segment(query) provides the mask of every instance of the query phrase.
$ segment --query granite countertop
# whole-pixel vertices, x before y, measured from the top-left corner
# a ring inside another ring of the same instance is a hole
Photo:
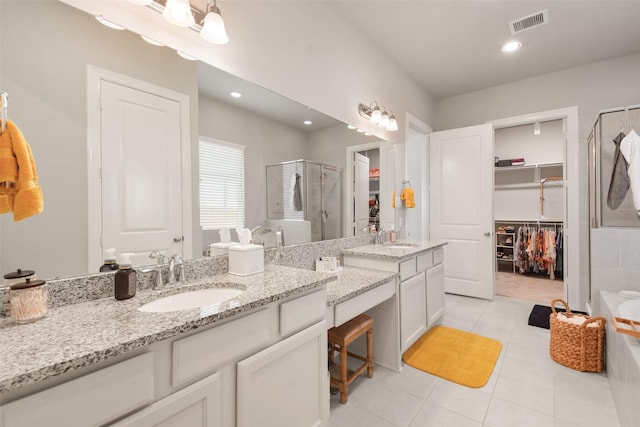
[[[255,308],[314,288],[335,280],[336,276],[313,271],[272,265],[266,265],[264,273],[241,277],[228,274],[222,274],[193,281],[187,285],[159,291],[147,290],[140,291],[133,299],[118,301],[111,297],[50,309],[46,317],[34,323],[18,325],[6,318],[0,320],[0,392],[6,392],[75,369],[87,366],[130,351],[234,316],[251,310]],[[227,285],[247,289],[242,295],[226,302],[201,309],[195,309],[164,313],[146,313],[136,310],[142,304],[164,296],[185,291]]]
[[[360,256],[373,257],[387,259],[400,260],[423,252],[441,247],[447,244],[447,242],[439,241],[398,241],[397,243],[373,244],[343,250],[344,255]]]
[[[338,272],[336,280],[327,284],[327,305],[332,306],[352,298],[385,283],[389,280],[397,277],[398,273],[344,266],[342,271]]]

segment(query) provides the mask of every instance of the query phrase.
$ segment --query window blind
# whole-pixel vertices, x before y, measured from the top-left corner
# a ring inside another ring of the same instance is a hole
[[[244,227],[245,211],[244,204],[244,146],[201,137],[199,142],[200,190],[200,224],[204,230]]]

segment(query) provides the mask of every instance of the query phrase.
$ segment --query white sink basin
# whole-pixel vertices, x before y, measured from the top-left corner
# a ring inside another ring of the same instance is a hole
[[[244,293],[244,290],[235,288],[210,288],[185,292],[157,299],[139,307],[138,310],[144,312],[170,312],[205,307],[220,303],[236,297]]]

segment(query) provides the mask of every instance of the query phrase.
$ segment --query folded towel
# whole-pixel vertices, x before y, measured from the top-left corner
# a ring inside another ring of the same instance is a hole
[[[403,200],[406,208],[415,208],[416,205],[414,199],[414,192],[411,187],[407,187],[405,188],[404,188],[401,194],[401,200]]]
[[[5,131],[0,137],[0,214],[13,211],[14,221],[19,221],[39,213],[43,212],[43,197],[41,189],[38,184],[35,163],[30,147],[19,128],[11,121],[7,119]]]

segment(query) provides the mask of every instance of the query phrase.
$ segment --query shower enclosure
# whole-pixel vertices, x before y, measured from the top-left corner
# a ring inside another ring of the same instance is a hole
[[[267,206],[267,225],[276,228],[282,226],[284,230],[286,244],[296,244],[342,237],[342,198],[341,169],[334,166],[303,160],[295,160],[272,165],[266,166]]]

